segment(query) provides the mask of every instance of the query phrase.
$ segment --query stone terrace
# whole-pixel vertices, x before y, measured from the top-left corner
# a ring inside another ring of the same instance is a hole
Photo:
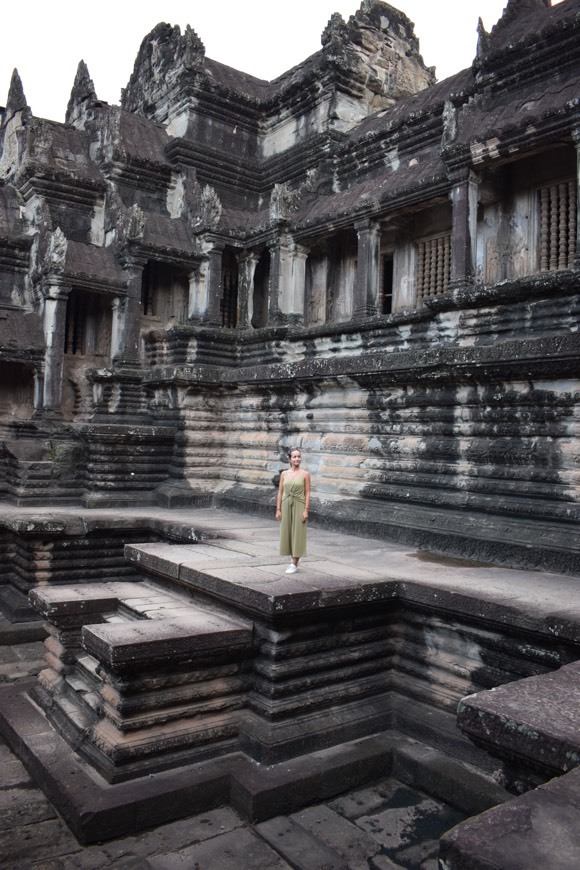
[[[436,730],[433,720],[425,723],[423,733],[401,735],[380,781],[345,790],[350,795],[328,800],[314,789],[306,802],[311,806],[251,825],[231,808],[222,807],[133,836],[82,849],[9,751],[2,749],[6,774],[2,796],[6,806],[2,838],[3,866],[82,867],[120,866],[127,867],[230,866],[295,867],[435,867],[438,837],[466,816],[465,808],[479,787],[470,761],[448,757],[460,746],[459,735],[438,748],[428,745]],[[580,578],[513,570],[445,558],[378,541],[335,534],[314,528],[310,529],[310,553],[293,579],[283,575],[285,560],[277,554],[277,525],[271,520],[220,511],[166,511],[155,509],[147,512],[151,525],[189,527],[202,543],[187,545],[149,544],[129,546],[128,557],[181,584],[193,576],[211,597],[233,601],[249,614],[276,613],[281,608],[332,608],[360,597],[371,602],[387,584],[395,596],[441,613],[447,609],[459,610],[486,625],[548,636],[569,649],[564,665],[580,642]],[[489,779],[488,812],[470,820],[442,840],[448,867],[485,867],[486,850],[493,856],[503,843],[501,868],[530,868],[530,860],[546,851],[544,824],[540,824],[545,802],[550,812],[553,848],[548,866],[572,868],[579,863],[577,770],[505,803],[511,797]],[[3,626],[3,680],[25,687],[39,669],[40,644],[22,642],[35,627]],[[559,703],[552,716],[543,717],[539,748],[558,756],[565,718],[577,717],[575,693],[562,701],[562,687],[575,665],[554,670],[553,662],[548,682]],[[493,709],[494,691],[470,697],[466,708],[493,716],[500,757],[514,727],[526,727]],[[540,675],[513,686],[529,698],[528,710],[538,705],[550,706]],[[471,667],[464,650],[446,650],[449,670]],[[39,510],[10,508],[13,519],[41,521]],[[120,510],[89,514],[127,522],[131,512]],[[45,520],[63,520],[67,511],[52,510]],[[467,816],[481,811],[481,804],[467,808]],[[487,834],[488,815],[493,829],[493,843]],[[570,727],[565,734],[570,750]]]

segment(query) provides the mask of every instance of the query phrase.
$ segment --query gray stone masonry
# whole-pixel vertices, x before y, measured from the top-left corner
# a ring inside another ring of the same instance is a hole
[[[488,811],[467,820],[455,807],[467,804],[473,785],[469,766],[417,740],[400,735],[392,768],[372,784],[349,789],[347,783],[341,796],[329,799],[313,790],[303,809],[280,813],[253,824],[226,806],[207,807],[203,812],[143,832],[83,848],[7,747],[0,747],[1,777],[0,867],[89,868],[255,867],[334,868],[414,868],[436,870],[439,850],[444,870],[476,870],[493,866],[502,870],[522,870],[537,866],[569,870],[580,866],[580,777],[578,768],[518,797],[489,793]],[[189,566],[195,548],[204,561],[204,576],[217,579],[215,589],[244,587],[229,575],[228,554],[241,568],[252,567],[253,589],[239,595],[241,604],[257,611],[287,603],[291,582],[305,586],[299,606],[324,608],[328,600],[336,602],[342,591],[352,596],[354,576],[360,589],[375,593],[382,583],[395,583],[397,594],[430,604],[436,611],[461,601],[462,609],[482,620],[517,628],[529,638],[540,631],[576,648],[580,639],[580,578],[512,570],[438,557],[377,541],[351,538],[311,528],[308,553],[297,576],[288,579],[283,576],[284,560],[276,556],[277,528],[273,521],[225,512],[174,511],[175,522],[189,522],[200,536],[213,536],[213,542],[190,546],[145,545],[148,559],[172,563],[176,580]],[[512,697],[527,696],[530,704],[520,704],[522,727],[536,727],[540,718],[552,735],[566,734],[565,720],[576,715],[560,685],[576,673],[577,665],[570,665],[481,694],[481,705],[505,696],[507,711]],[[11,671],[3,677],[22,692],[33,681],[40,650],[38,642],[17,644],[9,626],[4,625],[2,650],[9,663],[23,661],[25,672]],[[543,705],[542,685],[558,693],[559,705]],[[472,806],[468,812],[481,813],[481,806]],[[160,519],[170,512],[152,511]],[[213,546],[214,565],[207,564]],[[71,593],[61,589],[63,600]]]

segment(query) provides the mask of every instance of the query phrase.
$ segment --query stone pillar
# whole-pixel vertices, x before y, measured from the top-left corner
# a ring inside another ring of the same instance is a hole
[[[358,319],[376,315],[378,311],[379,285],[379,268],[381,231],[380,224],[374,221],[366,220],[355,225],[358,238],[358,249],[353,302],[353,318]]]
[[[112,315],[111,348],[111,359],[115,359],[120,354],[121,350],[123,327],[125,317],[126,301],[126,297],[115,297],[111,303]]]
[[[269,324],[288,322],[296,325],[304,322],[306,257],[307,259],[308,249],[295,243],[289,234],[284,233],[280,235],[277,245],[270,251],[271,258],[269,308]]]
[[[205,315],[207,308],[207,259],[201,259],[194,271],[190,274],[189,279],[188,316],[189,321],[199,322]]]
[[[468,167],[452,175],[452,188],[450,196],[452,204],[451,260],[449,289],[460,287],[473,283],[475,272],[476,238],[479,179]]]
[[[42,410],[61,414],[62,388],[67,303],[70,287],[64,287],[57,284],[53,284],[48,287],[44,300],[43,325],[45,341],[45,358],[42,400]]]
[[[237,329],[247,329],[251,328],[252,317],[253,313],[253,283],[256,266],[259,258],[258,254],[251,251],[243,251],[238,256],[238,292]]]
[[[572,137],[576,147],[577,162],[576,181],[576,244],[573,269],[580,270],[580,125],[572,133]]]
[[[34,388],[34,398],[33,403],[35,412],[42,411],[44,396],[44,377],[42,371],[35,367],[33,378]]]
[[[287,316],[289,321],[295,325],[303,325],[305,312],[306,261],[308,253],[308,248],[291,242],[289,253],[289,259],[288,282],[282,297],[282,310]]]
[[[142,282],[144,263],[134,263],[126,267],[128,277],[126,296],[117,298],[113,303],[112,344],[111,354],[112,360],[119,364],[127,364],[132,365],[138,362],[140,358],[140,322]]]
[[[206,307],[205,312],[202,316],[202,320],[204,324],[214,326],[221,326],[222,320],[220,306],[222,295],[222,263],[223,245],[214,244],[207,254],[207,260],[205,272],[206,286]]]
[[[327,317],[327,305],[329,261],[327,252],[321,252],[316,256],[311,257],[309,264],[307,255],[305,266],[305,324],[310,327],[326,323]]]
[[[277,242],[270,250],[270,274],[268,308],[268,325],[276,325],[286,321],[286,313],[290,291],[292,272],[292,239],[288,234],[282,233]]]

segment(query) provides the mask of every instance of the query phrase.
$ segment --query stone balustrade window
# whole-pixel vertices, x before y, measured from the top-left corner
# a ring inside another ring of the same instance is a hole
[[[539,192],[540,224],[540,271],[555,271],[573,268],[576,245],[577,219],[577,187],[575,178],[542,188]]]
[[[157,318],[162,324],[176,323],[185,323],[187,319],[189,294],[189,275],[186,269],[156,261],[148,261],[143,270],[141,296],[141,311],[144,316]]]
[[[417,306],[422,305],[427,297],[440,295],[446,291],[450,281],[451,261],[451,233],[438,236],[418,243],[417,282]]]
[[[106,297],[86,291],[74,289],[69,294],[67,303],[64,342],[64,353],[68,355],[109,356],[110,351],[111,316],[110,307]]]
[[[383,256],[382,270],[380,284],[380,304],[379,313],[384,314],[390,314],[393,310],[393,289],[394,267],[394,259],[392,254]]]
[[[221,325],[226,328],[235,328],[237,324],[238,282],[238,270],[237,261],[234,255],[231,251],[225,250],[222,260],[220,312]]]

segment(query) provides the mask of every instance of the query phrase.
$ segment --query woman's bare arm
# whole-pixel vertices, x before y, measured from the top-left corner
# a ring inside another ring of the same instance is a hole
[[[283,477],[285,472],[283,471],[280,476],[277,499],[276,513],[275,515],[278,520],[281,518],[281,505],[283,493]]]
[[[304,471],[304,475],[305,497],[305,505],[302,517],[302,521],[306,523],[308,516],[310,501],[311,480],[309,472]]]

